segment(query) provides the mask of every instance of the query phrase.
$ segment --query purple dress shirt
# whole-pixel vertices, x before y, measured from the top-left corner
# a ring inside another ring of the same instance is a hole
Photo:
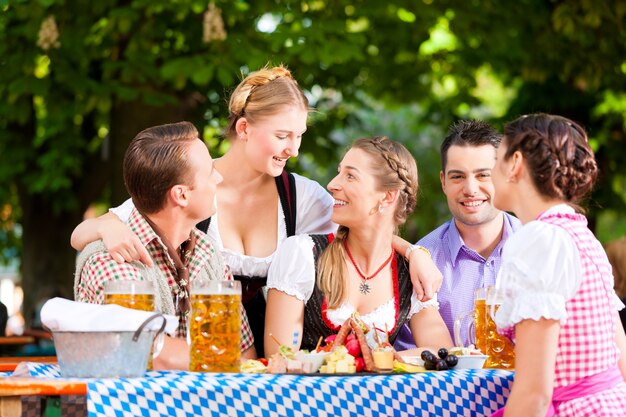
[[[520,220],[504,212],[504,227],[501,240],[487,259],[465,245],[453,220],[443,224],[420,240],[418,244],[430,250],[434,262],[443,275],[442,287],[437,295],[440,308],[440,313],[453,339],[453,330],[454,320],[464,314],[474,310],[474,291],[478,288],[494,285],[497,273],[501,264],[501,254],[504,243],[509,236],[521,226]],[[415,347],[414,340],[408,325],[404,325],[399,334],[394,345],[397,350],[405,350]],[[460,336],[465,346],[471,343],[467,329],[463,329]]]

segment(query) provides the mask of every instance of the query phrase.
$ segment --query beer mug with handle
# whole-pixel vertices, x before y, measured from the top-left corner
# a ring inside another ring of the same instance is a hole
[[[191,282],[191,313],[189,333],[190,341],[190,370],[206,372],[239,372],[241,353],[241,282],[231,280],[211,280],[199,278]]]
[[[486,324],[486,353],[488,357],[484,367],[489,368],[493,368],[510,369],[514,368],[514,346],[510,340],[498,333],[494,319],[494,317],[501,303],[501,298],[495,286],[487,288]]]
[[[465,346],[463,334],[467,334],[468,343],[473,344],[482,352],[486,353],[486,300],[487,288],[477,288],[474,293],[474,310],[465,313],[455,319],[454,326],[454,340],[456,346]]]

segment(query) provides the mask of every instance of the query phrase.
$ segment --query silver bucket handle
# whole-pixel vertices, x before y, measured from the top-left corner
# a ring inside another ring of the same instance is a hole
[[[132,339],[135,343],[137,341],[141,333],[148,323],[155,319],[160,318],[162,319],[162,324],[160,328],[155,335],[155,338],[164,331],[164,330],[166,326],[166,320],[163,314],[159,313],[156,313],[145,320],[139,327],[135,332]]]

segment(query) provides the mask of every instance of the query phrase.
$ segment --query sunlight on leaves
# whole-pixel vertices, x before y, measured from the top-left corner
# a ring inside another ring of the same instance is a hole
[[[415,14],[408,10],[403,8],[399,8],[397,11],[397,15],[400,20],[404,22],[411,23],[415,22],[416,18]]]
[[[430,31],[430,38],[421,44],[419,51],[421,55],[432,55],[441,51],[454,51],[458,46],[458,42],[456,36],[449,30],[449,19],[441,17]]]
[[[477,83],[476,88],[472,91],[472,95],[480,100],[484,104],[481,106],[487,110],[486,114],[481,112],[480,118],[499,118],[504,116],[508,110],[512,101],[517,96],[517,89],[515,84],[505,85],[500,78],[495,75],[489,65],[484,65],[476,71],[476,79]]]
[[[256,27],[259,32],[266,33],[273,33],[276,29],[281,20],[279,16],[275,14],[269,13],[265,13],[259,18],[257,22]]]
[[[355,20],[353,19],[346,19],[346,28],[347,32],[351,33],[355,33],[367,31],[369,28],[369,19],[366,17],[361,17]]]
[[[44,78],[48,75],[50,71],[49,66],[50,68],[50,58],[46,55],[39,55],[36,59],[34,73],[35,77],[40,79]]]

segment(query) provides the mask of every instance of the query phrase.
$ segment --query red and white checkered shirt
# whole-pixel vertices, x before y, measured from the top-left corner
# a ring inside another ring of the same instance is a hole
[[[104,251],[91,255],[87,260],[80,274],[80,282],[76,289],[75,299],[77,301],[101,304],[104,302],[104,285],[107,281],[120,279],[131,280],[143,280],[142,272],[132,264],[128,263],[119,264],[111,258],[108,252]],[[175,265],[162,241],[139,212],[134,208],[127,223],[148,251],[156,265],[167,278],[169,287],[174,290],[177,286],[175,278],[176,270]],[[205,234],[194,228],[192,232],[196,235],[196,244],[189,260],[189,277],[191,281],[217,256],[222,256],[214,248]],[[245,311],[242,305],[241,310],[242,324],[241,339],[241,346],[242,352],[252,346],[254,341]],[[179,326],[176,336],[185,338],[188,328],[187,317],[179,315]],[[224,279],[233,280],[232,274],[225,263]]]

